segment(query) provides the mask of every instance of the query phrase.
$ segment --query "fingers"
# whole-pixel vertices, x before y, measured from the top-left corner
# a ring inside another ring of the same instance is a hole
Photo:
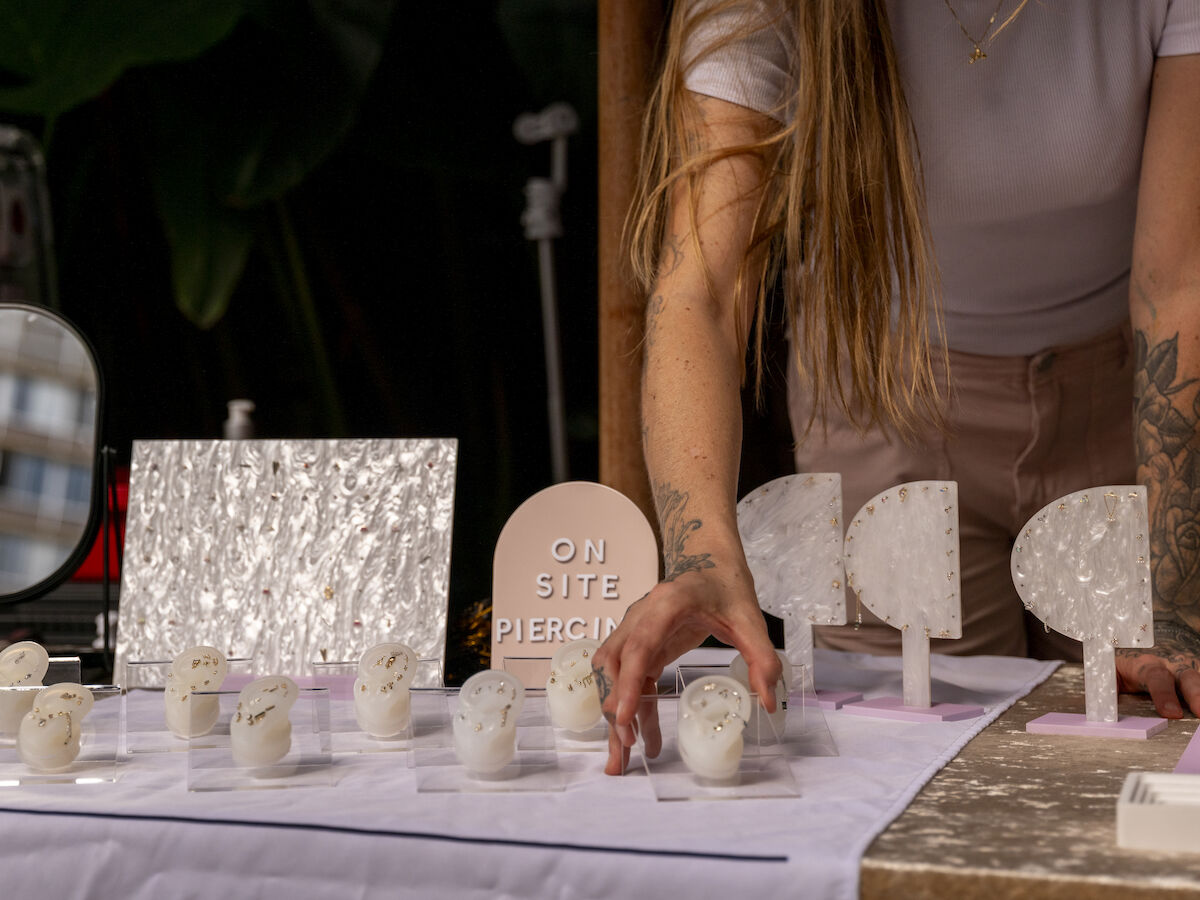
[[[608,775],[618,776],[623,774],[628,763],[629,757],[629,748],[625,747],[618,737],[615,730],[610,724],[608,731],[608,744],[609,752],[604,772]]]
[[[748,664],[751,690],[758,694],[760,704],[770,713],[776,710],[775,688],[782,675],[782,664],[767,634],[765,623],[757,609],[752,615],[742,618],[728,642],[736,646]]]
[[[1142,679],[1158,713],[1165,718],[1182,718],[1182,711],[1176,691],[1176,678],[1161,660],[1156,661],[1145,666],[1142,673]]]
[[[643,696],[638,706],[637,719],[638,726],[643,742],[643,750],[646,756],[652,759],[657,758],[662,748],[662,737],[659,722],[657,698],[653,695],[657,689],[653,679],[648,679],[643,691]]]
[[[1200,717],[1200,672],[1190,668],[1183,671],[1179,676],[1178,680],[1179,692],[1193,714]]]

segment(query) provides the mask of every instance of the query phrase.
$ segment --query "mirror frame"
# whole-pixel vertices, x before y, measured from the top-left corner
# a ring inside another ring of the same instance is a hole
[[[59,312],[35,304],[5,301],[0,303],[0,312],[11,310],[42,316],[52,320],[79,341],[91,363],[96,377],[95,425],[93,449],[91,497],[87,521],[76,545],[61,565],[44,578],[28,587],[9,593],[0,593],[0,606],[8,606],[37,600],[64,582],[75,573],[92,548],[107,499],[102,449],[104,445],[103,434],[104,380],[94,347],[84,334]]]

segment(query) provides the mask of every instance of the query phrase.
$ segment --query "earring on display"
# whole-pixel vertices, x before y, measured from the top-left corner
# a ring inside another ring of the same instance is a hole
[[[291,727],[289,713],[298,696],[298,687],[291,679],[284,676],[268,676],[254,681],[244,687],[239,695],[236,711],[230,723],[230,741],[233,758],[240,766],[268,766],[278,762],[286,756],[291,748]]]
[[[472,774],[489,775],[500,771],[514,759],[516,747],[516,723],[524,701],[525,690],[520,681],[508,673],[488,668],[471,676],[460,689],[457,709],[452,720],[455,751],[459,761]]]
[[[361,657],[353,690],[355,717],[361,729],[373,737],[380,738],[395,737],[409,727],[411,709],[410,688],[417,663],[416,652],[401,642],[385,642],[372,647]]]
[[[20,722],[17,739],[17,752],[22,761],[32,768],[45,772],[55,772],[69,767],[79,754],[83,719],[92,708],[94,701],[91,691],[81,685],[73,683],[59,683],[36,693],[32,708]]]

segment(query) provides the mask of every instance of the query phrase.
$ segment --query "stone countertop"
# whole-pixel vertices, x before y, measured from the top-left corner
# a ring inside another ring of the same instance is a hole
[[[1116,801],[1128,771],[1171,772],[1196,730],[1197,718],[1172,721],[1165,731],[1147,740],[1096,739],[1026,734],[1025,723],[1049,711],[1083,712],[1083,672],[1081,666],[1065,665],[974,739],[926,785],[905,812],[871,844],[862,861],[860,894],[864,898],[1058,898],[1082,900],[1093,898],[1200,897],[1200,834],[1196,834],[1196,855],[1172,854],[1123,849],[1116,845]],[[1151,703],[1143,696],[1121,695],[1120,715],[1154,715]]]

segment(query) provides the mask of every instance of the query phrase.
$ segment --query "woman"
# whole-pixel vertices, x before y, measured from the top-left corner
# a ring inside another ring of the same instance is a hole
[[[751,682],[769,708],[777,670],[737,533],[735,504],[740,442],[740,396],[747,346],[760,347],[767,287],[779,280],[787,309],[795,363],[788,387],[799,471],[842,471],[847,510],[894,483],[923,477],[959,481],[964,623],[960,652],[1063,653],[1025,625],[1007,570],[1012,537],[1029,516],[1060,494],[1102,483],[1145,482],[1149,487],[1156,647],[1120,654],[1123,687],[1149,692],[1162,716],[1181,717],[1179,697],[1200,713],[1200,527],[1200,398],[1200,1],[1156,0],[1096,6],[1088,0],[971,0],[886,3],[882,0],[699,0],[677,3],[663,71],[651,106],[634,233],[635,265],[648,289],[643,400],[644,446],[664,543],[665,580],[632,608],[596,656],[597,680],[612,727],[608,772],[620,773],[632,744],[637,697],[668,663],[710,634],[741,649],[750,664]],[[869,627],[818,636],[831,647],[886,649],[891,628]]]

